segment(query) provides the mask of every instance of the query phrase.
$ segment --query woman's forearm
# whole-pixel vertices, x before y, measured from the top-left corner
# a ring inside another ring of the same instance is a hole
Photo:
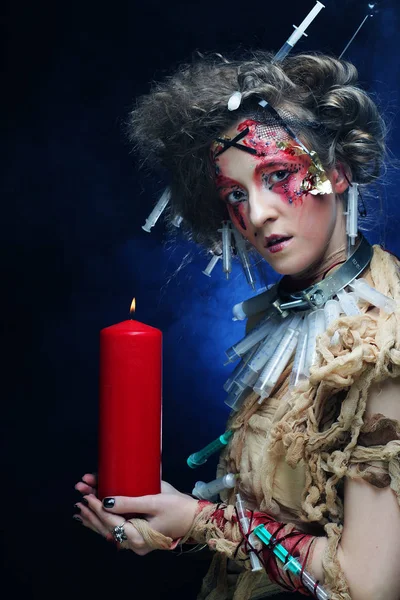
[[[252,545],[243,531],[234,506],[222,504],[215,504],[205,501],[199,501],[198,511],[191,529],[186,538],[200,543],[207,543],[211,549],[221,552],[242,564],[248,563],[249,554],[252,550]],[[296,556],[304,569],[310,572],[310,567],[313,563],[314,550],[319,539],[296,529],[293,524],[281,523],[264,513],[250,511],[246,511],[250,524],[251,531],[259,525],[264,525],[271,534],[292,556]],[[274,581],[284,589],[306,591],[300,577],[292,574],[284,568],[284,563],[279,560],[271,547],[260,544],[257,553],[270,579]]]

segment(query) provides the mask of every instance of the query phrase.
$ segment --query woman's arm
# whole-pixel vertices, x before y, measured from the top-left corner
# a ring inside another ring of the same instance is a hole
[[[342,537],[338,550],[338,558],[349,585],[352,600],[400,600],[400,508],[396,495],[390,487],[380,489],[362,480],[346,479],[345,484],[344,509],[344,524]],[[366,416],[379,413],[400,422],[400,381],[387,379],[384,383],[372,386],[369,395]],[[311,568],[315,576],[323,581],[322,558],[327,543],[325,538],[320,538],[315,546]]]

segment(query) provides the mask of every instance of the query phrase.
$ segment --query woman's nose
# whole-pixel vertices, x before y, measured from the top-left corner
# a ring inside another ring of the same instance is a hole
[[[273,193],[268,190],[261,190],[263,191],[258,191],[250,196],[249,201],[249,220],[256,228],[260,228],[267,222],[276,220],[278,217],[278,212],[276,204],[276,200]]]

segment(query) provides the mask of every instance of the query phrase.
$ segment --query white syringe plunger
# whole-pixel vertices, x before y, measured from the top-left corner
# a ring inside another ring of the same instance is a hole
[[[202,272],[205,276],[211,277],[211,273],[220,259],[223,257],[221,256],[213,253],[213,255],[208,264],[206,268]]]
[[[149,233],[151,232],[151,228],[155,225],[157,221],[165,209],[169,202],[171,197],[171,192],[169,187],[167,187],[160,198],[150,214],[146,220],[145,224],[142,227],[143,230]]]
[[[298,41],[303,35],[308,36],[305,32],[311,23],[325,6],[321,2],[317,1],[316,5],[311,10],[306,17],[297,28],[294,24],[295,30],[288,39],[278,52],[274,57],[274,61],[277,62],[283,60],[290,52]]]
[[[293,48],[297,42],[303,35],[307,35],[305,32],[312,22],[323,8],[326,7],[321,2],[317,1],[315,6],[311,10],[305,18],[298,27],[294,26],[295,30],[287,41]]]

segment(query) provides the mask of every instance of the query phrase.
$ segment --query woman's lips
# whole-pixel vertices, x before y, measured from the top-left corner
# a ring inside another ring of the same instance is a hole
[[[279,242],[277,238],[276,244],[274,241],[265,244],[265,248],[268,252],[272,253],[276,253],[281,251],[287,247],[291,242],[293,239],[293,237],[289,237]]]

